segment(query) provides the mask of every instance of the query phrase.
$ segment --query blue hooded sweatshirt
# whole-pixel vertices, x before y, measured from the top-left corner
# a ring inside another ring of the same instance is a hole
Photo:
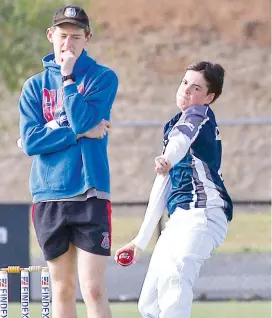
[[[98,64],[94,60],[87,56],[85,49],[75,63],[73,73],[76,79],[75,83],[63,87],[60,66],[55,63],[54,55],[50,54],[42,60],[45,71],[28,79],[23,86],[19,102],[20,118],[20,135],[24,152],[30,156],[34,156],[30,174],[30,190],[32,194],[34,203],[47,200],[60,200],[85,193],[88,189],[93,188],[99,191],[110,193],[110,174],[107,154],[108,134],[102,139],[91,139],[84,137],[77,139],[77,134],[81,134],[96,126],[102,119],[110,120],[111,108],[117,92],[118,82],[116,74],[108,68]],[[52,120],[56,120],[60,127],[54,130],[44,125]]]

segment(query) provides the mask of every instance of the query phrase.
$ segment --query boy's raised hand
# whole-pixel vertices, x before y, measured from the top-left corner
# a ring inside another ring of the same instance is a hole
[[[162,156],[159,156],[155,158],[155,170],[158,174],[167,175],[172,167],[172,166],[169,160],[168,160]]]

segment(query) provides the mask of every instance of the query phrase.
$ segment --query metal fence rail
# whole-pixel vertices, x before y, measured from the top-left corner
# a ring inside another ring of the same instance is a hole
[[[265,206],[269,207],[271,204],[271,200],[255,200],[253,201],[249,199],[247,200],[234,200],[232,201],[234,206],[244,206],[248,205],[255,206]],[[119,202],[112,202],[112,206],[120,207],[129,206],[139,206],[144,207],[142,206],[147,206],[148,202],[149,201],[121,201]]]
[[[219,120],[216,122],[220,125],[225,126],[230,126],[249,125],[271,125],[272,123],[272,122],[271,118],[242,118],[240,119]],[[159,121],[125,121],[121,122],[118,122],[114,123],[113,121],[112,125],[115,127],[163,127],[165,124],[165,122]]]

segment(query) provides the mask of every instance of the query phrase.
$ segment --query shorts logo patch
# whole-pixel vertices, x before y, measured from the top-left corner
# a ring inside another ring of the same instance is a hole
[[[110,249],[110,243],[109,236],[109,232],[103,232],[102,234],[104,238],[103,239],[101,245],[102,248],[106,249]]]

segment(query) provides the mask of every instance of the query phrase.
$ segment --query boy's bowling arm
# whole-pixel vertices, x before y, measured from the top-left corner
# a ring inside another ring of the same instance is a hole
[[[144,250],[150,241],[158,223],[160,220],[166,207],[168,195],[171,188],[171,182],[169,174],[166,176],[160,175],[158,174],[155,180],[151,191],[148,205],[146,211],[144,219],[140,229],[136,237],[132,241],[136,246],[142,250]]]

